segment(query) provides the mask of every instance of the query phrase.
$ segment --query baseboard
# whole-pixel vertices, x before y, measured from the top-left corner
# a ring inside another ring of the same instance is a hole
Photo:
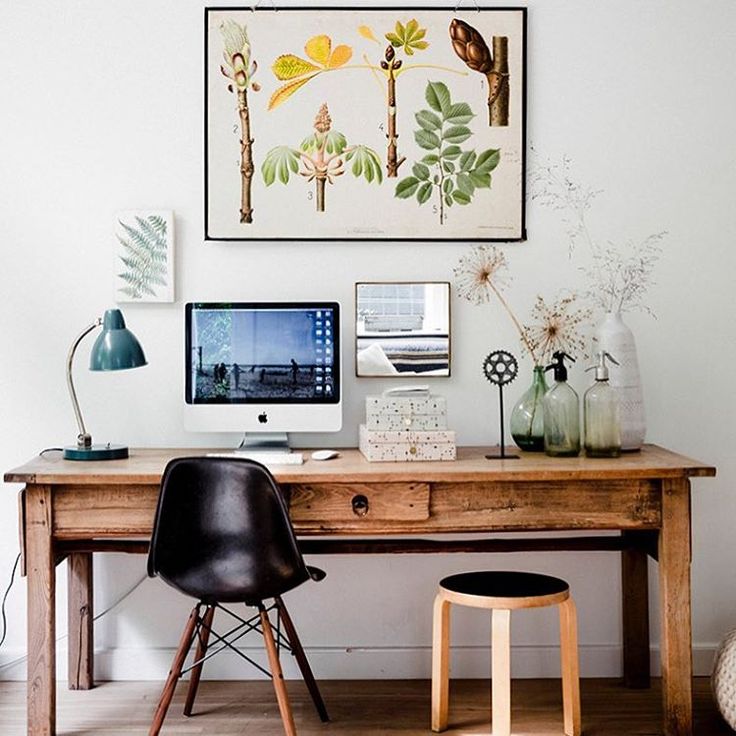
[[[431,649],[427,647],[397,648],[368,647],[364,648],[315,648],[306,650],[316,676],[320,679],[427,679],[431,672]],[[97,680],[160,680],[165,677],[175,652],[169,648],[116,648],[96,650],[95,655],[95,676]],[[512,648],[512,676],[516,678],[559,677],[559,649],[555,646],[520,645]],[[582,645],[580,649],[581,677],[617,677],[621,675],[621,647],[613,645]],[[487,678],[490,671],[490,647],[452,647],[452,676],[459,678]],[[207,679],[228,680],[262,679],[263,675],[231,653],[223,653],[206,664],[203,677]],[[26,675],[25,660],[7,667],[5,665],[24,656],[24,651],[5,650],[0,661],[0,680],[24,680]],[[694,675],[710,675],[717,645],[695,645],[693,652]],[[283,659],[284,675],[288,679],[300,677],[292,656],[286,655]],[[59,648],[57,656],[57,678],[66,680],[66,650]],[[257,648],[242,648],[245,653],[263,666],[267,665],[263,651]],[[659,648],[653,648],[651,654],[652,674],[657,675],[660,670]]]

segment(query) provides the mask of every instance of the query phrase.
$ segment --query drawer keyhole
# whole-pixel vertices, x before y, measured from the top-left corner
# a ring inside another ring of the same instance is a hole
[[[351,502],[353,511],[355,515],[360,516],[364,516],[368,513],[369,509],[369,499],[364,495],[360,494],[353,497]]]

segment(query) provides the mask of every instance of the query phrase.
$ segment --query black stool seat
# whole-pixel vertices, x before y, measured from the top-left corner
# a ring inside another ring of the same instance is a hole
[[[568,583],[561,579],[546,575],[526,572],[504,571],[480,571],[456,574],[440,580],[440,587],[452,592],[464,595],[499,598],[524,598],[553,595],[563,593],[569,589]]]

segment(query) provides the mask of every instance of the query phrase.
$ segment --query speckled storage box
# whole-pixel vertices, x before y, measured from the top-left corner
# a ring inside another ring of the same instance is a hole
[[[360,425],[359,440],[359,448],[363,455],[371,462],[431,461],[451,461],[456,459],[455,432],[450,430],[430,431],[393,431],[371,430],[365,425]]]
[[[398,430],[447,430],[446,401],[444,397],[435,396],[415,397],[402,397],[370,396],[366,399],[366,429],[387,431]]]

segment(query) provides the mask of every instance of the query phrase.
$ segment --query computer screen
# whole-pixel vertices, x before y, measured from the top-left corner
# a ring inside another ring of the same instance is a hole
[[[336,302],[250,303],[190,303],[186,305],[186,404],[189,409],[212,409],[216,412],[207,419],[207,412],[189,414],[203,419],[195,429],[218,431],[326,431],[335,426],[337,413],[341,425],[340,324],[339,306]]]

